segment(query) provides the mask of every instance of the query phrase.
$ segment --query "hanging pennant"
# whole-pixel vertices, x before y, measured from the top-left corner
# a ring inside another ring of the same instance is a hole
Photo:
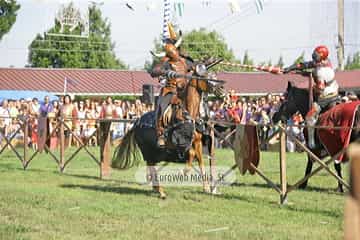
[[[156,9],[157,7],[157,6],[156,2],[152,0],[153,1],[148,1],[146,5],[146,7],[147,11],[151,11]]]
[[[230,0],[228,1],[230,9],[230,10],[232,14],[239,12],[240,12],[240,6],[237,0]]]
[[[128,3],[126,3],[125,6],[129,9],[133,11],[135,11],[134,7]]]
[[[182,17],[184,12],[184,3],[182,2],[175,2],[174,5],[174,12],[180,17]]]
[[[258,14],[259,14],[264,10],[264,6],[265,2],[264,0],[255,0],[256,9]]]
[[[211,5],[211,1],[209,0],[203,0],[202,2],[202,6],[205,7],[210,7]]]

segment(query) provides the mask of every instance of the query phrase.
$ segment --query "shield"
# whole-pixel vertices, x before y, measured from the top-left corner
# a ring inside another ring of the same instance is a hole
[[[259,164],[260,154],[258,137],[257,133],[256,126],[248,125],[237,125],[236,129],[235,138],[233,145],[235,156],[235,161],[237,164],[240,172],[243,176],[247,170],[253,175],[256,171],[251,167],[251,163],[257,167]]]

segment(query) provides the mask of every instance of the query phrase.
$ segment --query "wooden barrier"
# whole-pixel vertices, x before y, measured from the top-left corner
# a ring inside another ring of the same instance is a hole
[[[280,204],[286,204],[288,195],[290,192],[296,189],[304,182],[319,172],[324,169],[332,176],[338,181],[342,183],[345,187],[350,188],[349,184],[339,177],[337,175],[334,171],[330,169],[328,165],[333,162],[337,159],[337,157],[346,152],[346,147],[334,156],[332,157],[329,156],[323,159],[321,159],[317,156],[304,144],[295,137],[286,133],[287,125],[280,124],[275,126],[279,129],[273,133],[267,140],[268,141],[272,138],[277,134],[280,134],[279,158],[280,164],[279,168],[280,182],[278,185],[268,177],[257,167],[252,164],[250,165],[256,173],[273,189],[280,195]],[[292,185],[288,185],[287,179],[286,160],[286,137],[290,138],[304,151],[309,155],[312,160],[319,164],[317,168],[302,178]],[[228,135],[224,136],[220,133],[214,129],[216,136],[221,139],[221,141],[231,148],[233,149],[232,145],[229,141],[229,136],[235,132],[233,131]],[[223,125],[233,126],[235,123],[211,121],[214,124],[219,123]],[[238,167],[236,163],[225,173],[225,176],[229,174]],[[341,129],[341,127],[316,126],[313,128],[324,128]],[[270,126],[274,127],[274,125],[269,124],[265,125],[259,124],[257,126]],[[290,125],[293,126],[299,126],[297,125]],[[345,128],[349,128],[351,127],[343,127]],[[359,129],[357,128],[351,128],[353,129]]]
[[[280,199],[280,203],[283,204],[287,203],[287,186],[286,159],[286,134],[285,129],[281,129],[280,134],[280,182],[281,188]]]
[[[287,195],[288,191],[287,190],[286,157],[286,132],[281,129],[280,129],[278,133],[280,133],[280,145],[279,149],[280,155],[279,162],[280,160],[280,187],[257,167],[252,163],[250,163],[250,165],[256,173],[258,175],[273,189],[279,194],[280,198],[280,203],[282,204],[286,204],[287,202]],[[234,148],[232,144],[229,140],[229,136],[224,136],[215,129],[214,128],[215,135],[219,138],[229,147],[234,150]],[[223,178],[229,174],[233,171],[238,168],[238,166],[236,162],[228,171],[223,174]],[[233,134],[234,132],[233,131],[229,134]],[[275,134],[271,135],[274,136]]]
[[[348,154],[350,158],[351,163],[350,172],[350,195],[347,197],[344,216],[345,226],[344,228],[345,232],[344,236],[345,240],[356,240],[360,239],[360,143],[352,143],[348,151]]]
[[[20,161],[22,163],[23,167],[25,167],[27,160],[27,149],[25,146],[23,152],[24,153],[22,157],[20,153],[19,153],[13,145],[12,142],[15,138],[17,134],[21,131],[24,133],[24,140],[23,142],[24,146],[27,145],[27,139],[28,133],[27,129],[28,127],[28,123],[27,119],[23,119],[25,120],[19,122],[19,127],[13,132],[11,136],[5,136],[1,131],[0,133],[3,137],[4,140],[5,138],[5,144],[0,150],[0,154],[8,147],[11,149]]]
[[[279,185],[268,177],[257,167],[254,164],[250,163],[251,168],[272,188],[279,194],[281,205],[287,202],[288,193],[298,188],[302,183],[316,174],[323,169],[327,171],[345,186],[349,188],[349,184],[335,174],[328,166],[332,162],[341,154],[347,150],[345,148],[335,156],[329,158],[321,159],[314,154],[306,146],[293,136],[286,134],[286,125],[278,125],[277,132],[273,133],[270,138],[274,137],[278,132],[280,135],[279,159],[280,177]],[[57,130],[59,130],[60,145],[59,143],[60,156],[58,158],[46,145],[45,150],[55,161],[59,168],[60,172],[63,172],[67,166],[82,149],[91,157],[100,168],[100,179],[110,178],[111,160],[110,127],[112,122],[121,122],[128,123],[134,121],[119,119],[106,119],[96,120],[99,124],[97,130],[84,142],[74,133],[72,129],[67,126],[65,119],[59,118],[55,127],[49,135],[48,138]],[[293,185],[288,186],[286,166],[286,137],[293,138],[296,144],[308,154],[316,162],[320,165],[308,175],[298,181]],[[39,151],[35,151],[30,157],[27,144],[29,119],[25,118],[20,123],[20,127],[9,138],[5,136],[5,140],[6,144],[0,150],[0,155],[7,146],[12,150],[23,165],[25,171],[32,160],[33,160]],[[65,154],[66,144],[64,132],[66,130],[73,134],[74,138],[80,145],[72,154],[69,158],[65,159]],[[100,146],[100,159],[96,158],[87,148],[88,140],[97,133],[100,137],[99,148]],[[217,122],[213,121],[208,121],[212,129],[212,134],[217,137],[228,146],[233,149],[233,146],[230,142],[230,136],[236,132],[232,130],[228,135],[224,136],[213,127]],[[23,156],[21,156],[11,142],[17,133],[22,130],[24,134],[24,141]],[[214,167],[215,163],[215,157],[213,154],[210,158],[210,170],[212,176],[216,176]],[[235,163],[225,174],[225,176],[238,167]],[[214,180],[212,184],[214,188],[219,181]],[[227,122],[224,124],[233,125],[235,124]],[[327,128],[325,127],[317,127],[320,128]]]
[[[100,122],[100,163],[101,161],[100,168],[100,178],[105,179],[110,177],[110,165],[111,158],[110,160],[111,154],[110,156],[111,151],[110,144],[110,130],[111,122],[107,122],[103,121],[104,122]]]
[[[110,127],[112,122],[119,122],[130,123],[135,120],[113,119],[96,119],[98,123],[98,128],[83,142],[76,134],[66,123],[68,119],[58,118],[56,126],[53,129],[48,135],[46,140],[48,140],[57,130],[59,135],[59,157],[54,154],[46,144],[45,146],[45,150],[57,164],[60,172],[64,172],[69,163],[76,157],[81,150],[84,150],[93,161],[99,166],[101,179],[108,178],[110,177],[111,161],[111,136]],[[29,154],[28,140],[29,134],[29,118],[27,117],[19,120],[20,127],[9,136],[4,136],[0,131],[0,133],[5,141],[5,145],[0,148],[0,155],[6,148],[10,148],[22,164],[24,170],[26,170],[39,152],[37,149],[30,157]],[[98,133],[100,137],[99,147],[100,149],[100,155],[98,159],[87,147],[88,141]],[[66,148],[68,147],[66,143],[66,137],[63,133],[66,131],[71,134],[74,139],[79,145],[72,153],[67,159],[65,153]],[[23,132],[23,147],[22,151],[23,155],[21,155],[12,143],[12,141],[19,132]]]

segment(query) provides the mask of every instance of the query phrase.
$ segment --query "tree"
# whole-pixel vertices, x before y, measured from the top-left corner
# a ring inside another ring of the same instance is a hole
[[[284,67],[284,63],[282,55],[280,55],[279,59],[276,65],[282,68]]]
[[[356,52],[351,59],[350,55],[349,57],[348,55],[347,61],[345,67],[346,70],[360,69],[360,52]]]
[[[188,33],[184,34],[183,38],[183,42],[181,46],[181,52],[188,55],[192,58],[196,60],[201,60],[208,57],[221,58],[225,61],[236,62],[235,56],[230,48],[227,45],[224,39],[220,34],[215,31],[209,32],[203,28],[199,30],[194,30]],[[218,65],[212,69],[218,71],[233,71],[237,69],[229,66],[222,65]],[[154,40],[154,52],[159,52],[163,51],[162,46],[159,39]],[[153,58],[152,62],[146,61],[144,66],[147,70],[151,69],[158,60],[159,59]]]
[[[272,62],[270,58],[267,63],[267,66],[272,66]]]
[[[253,61],[249,56],[247,49],[244,54],[244,55],[243,59],[242,64],[249,65],[253,65]]]
[[[3,36],[10,31],[11,27],[12,27],[16,20],[17,15],[17,11],[21,8],[19,4],[17,4],[16,0],[0,0],[0,41],[1,41]]]
[[[250,57],[247,50],[246,50],[244,54],[242,64],[249,65],[254,65],[254,62]],[[254,69],[250,68],[241,68],[240,71],[245,72],[251,72],[255,71]],[[265,62],[261,63],[259,64],[261,65],[265,65]]]
[[[107,19],[103,19],[100,9],[95,6],[97,5],[92,5],[89,9],[89,34],[88,39],[78,38],[66,36],[45,36],[37,35],[30,45],[28,59],[30,67],[36,67],[71,68],[90,68],[113,69],[122,69],[126,68],[125,64],[116,58],[114,51],[115,44],[111,42],[111,35],[110,24]],[[85,26],[79,23],[74,30],[64,26],[63,33],[82,35],[85,31]],[[60,11],[65,14],[72,14],[79,15],[80,13],[71,2],[70,4],[61,8]],[[60,33],[61,26],[59,21],[56,18],[55,22],[55,26],[48,31],[48,33]]]
[[[298,64],[303,62],[306,60],[304,58],[305,52],[302,52],[300,56],[296,58],[296,61],[295,59],[294,64]]]

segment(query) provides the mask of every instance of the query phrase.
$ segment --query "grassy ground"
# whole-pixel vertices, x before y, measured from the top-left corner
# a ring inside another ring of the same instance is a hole
[[[342,239],[344,196],[335,192],[336,181],[325,172],[311,179],[309,189],[305,191],[298,190],[289,194],[289,205],[279,206],[279,196],[272,190],[257,176],[240,176],[237,170],[237,184],[221,188],[222,196],[203,195],[201,187],[175,187],[167,188],[168,198],[162,201],[146,187],[135,183],[134,174],[136,170],[122,171],[113,171],[111,180],[102,181],[97,178],[99,171],[96,164],[83,152],[71,162],[64,174],[60,174],[50,156],[43,154],[35,158],[27,171],[23,171],[20,163],[11,152],[4,152],[0,157],[0,240],[27,239],[142,239],[318,239]],[[290,184],[303,175],[305,165],[304,154],[288,154],[288,179]],[[263,153],[260,168],[273,179],[278,182],[279,176],[278,171],[279,162],[277,153]],[[217,157],[219,164],[231,165],[234,161],[232,152],[228,150],[217,150]]]

